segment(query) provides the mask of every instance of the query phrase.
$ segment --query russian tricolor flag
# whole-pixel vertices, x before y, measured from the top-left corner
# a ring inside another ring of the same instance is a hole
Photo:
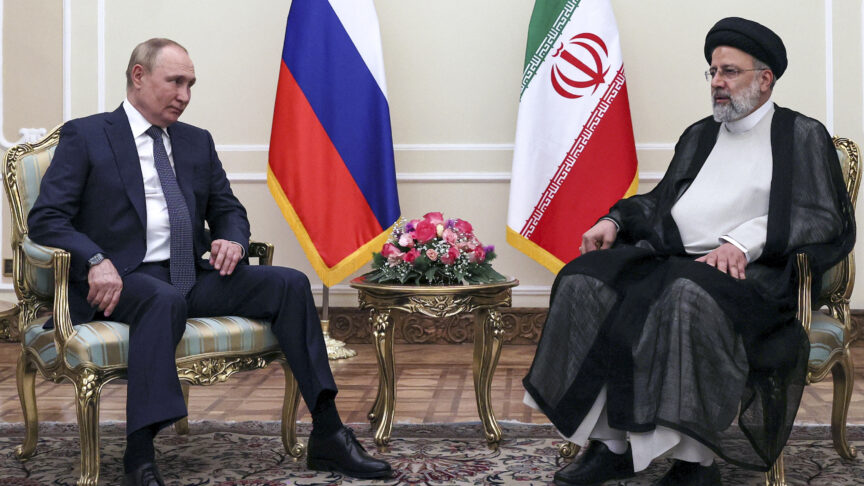
[[[380,249],[400,214],[396,184],[392,139],[378,21],[372,0],[293,0],[287,22],[275,104],[269,153],[268,186],[321,280],[329,287],[341,281],[368,261],[372,252]]]

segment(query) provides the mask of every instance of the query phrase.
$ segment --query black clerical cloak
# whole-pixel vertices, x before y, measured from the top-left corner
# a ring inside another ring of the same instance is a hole
[[[713,148],[721,125],[708,117],[689,127],[676,144],[674,156],[663,179],[651,192],[619,201],[608,213],[621,227],[613,249],[591,252],[572,261],[560,271],[553,286],[549,313],[533,364],[522,384],[561,433],[572,435],[590,409],[603,385],[607,385],[607,414],[610,427],[642,433],[662,424],[698,439],[730,463],[765,471],[772,466],[789,436],[805,383],[809,346],[805,332],[796,318],[795,254],[806,253],[810,259],[816,290],[822,273],[843,258],[853,247],[855,235],[854,217],[832,140],[820,122],[778,106],[771,121],[772,171],[766,245],[761,256],[746,267],[746,280],[737,280],[686,254],[670,209],[691,184]]]

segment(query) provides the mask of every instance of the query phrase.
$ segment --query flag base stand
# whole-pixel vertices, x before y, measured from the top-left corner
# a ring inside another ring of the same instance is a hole
[[[322,319],[321,324],[326,347],[329,360],[336,360],[350,358],[356,356],[357,352],[351,349],[346,347],[346,343],[332,338],[329,334],[329,319]]]

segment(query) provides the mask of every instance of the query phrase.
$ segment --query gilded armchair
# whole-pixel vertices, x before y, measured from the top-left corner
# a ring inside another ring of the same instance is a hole
[[[812,295],[812,276],[806,254],[797,254],[798,284],[798,307],[797,316],[809,336],[810,344],[807,380],[808,384],[821,381],[831,372],[833,380],[833,396],[831,428],[834,447],[842,458],[851,459],[856,456],[856,451],[846,440],[846,421],[853,389],[854,368],[849,345],[855,337],[855,331],[852,327],[849,299],[853,291],[855,268],[853,251],[848,256],[824,274],[818,295]],[[861,164],[858,146],[849,139],[835,137],[833,141],[842,167],[842,171],[848,193],[854,208],[856,202],[860,181]],[[771,486],[786,486],[782,454],[766,474],[766,485]],[[569,441],[559,446],[560,455],[567,458],[574,457],[580,448]]]
[[[818,295],[813,295],[811,287],[812,277],[807,256],[800,253],[797,257],[798,276],[798,317],[810,339],[810,348],[807,379],[808,384],[822,381],[830,372],[833,380],[833,395],[831,425],[833,444],[839,455],[845,459],[853,459],[858,452],[849,443],[846,437],[846,423],[854,382],[854,367],[849,346],[856,335],[852,326],[849,300],[854,286],[855,267],[853,251],[844,259],[824,274]],[[834,137],[834,144],[838,154],[846,187],[853,206],[856,202],[860,183],[861,160],[858,145],[849,139]],[[767,475],[766,482],[769,486],[786,486],[782,454]]]
[[[38,195],[41,178],[50,163],[59,140],[61,127],[57,127],[37,143],[14,145],[4,156],[3,180],[12,216],[13,279],[20,310],[19,324],[21,347],[16,373],[18,392],[24,414],[26,436],[23,444],[15,449],[17,456],[24,461],[34,454],[38,436],[38,420],[35,393],[35,377],[37,369],[44,378],[56,382],[67,380],[73,383],[81,444],[81,469],[78,485],[96,485],[99,477],[99,399],[102,386],[126,375],[128,326],[119,322],[97,321],[73,326],[70,319],[67,298],[70,254],[64,250],[38,245],[28,238],[27,215]],[[258,320],[227,316],[223,317],[188,319],[184,336],[176,351],[177,368],[187,399],[189,384],[208,385],[224,381],[236,372],[263,368],[273,361],[281,361],[285,374],[285,391],[282,413],[282,438],[285,449],[291,456],[300,457],[305,447],[296,440],[295,420],[299,397],[297,385],[268,323]],[[249,248],[250,257],[257,258],[259,264],[271,265],[273,248],[271,244],[252,242]],[[51,329],[42,329],[49,313],[54,316],[55,326]],[[178,433],[188,431],[188,423],[184,420],[177,424]]]

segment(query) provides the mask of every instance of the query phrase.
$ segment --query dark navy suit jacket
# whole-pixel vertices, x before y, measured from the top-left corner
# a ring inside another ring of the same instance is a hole
[[[36,243],[62,248],[71,253],[70,287],[69,303],[73,324],[92,320],[95,310],[86,302],[88,269],[87,260],[97,253],[103,253],[123,276],[132,272],[142,263],[146,250],[146,214],[144,188],[139,156],[123,106],[114,111],[69,121],[62,128],[58,147],[41,183],[40,193],[28,218],[29,235]],[[168,127],[177,182],[187,202],[193,226],[193,241],[197,264],[201,269],[213,269],[206,260],[197,258],[209,250],[211,239],[223,239],[240,243],[247,255],[250,232],[246,211],[233,194],[209,132],[177,121]]]

